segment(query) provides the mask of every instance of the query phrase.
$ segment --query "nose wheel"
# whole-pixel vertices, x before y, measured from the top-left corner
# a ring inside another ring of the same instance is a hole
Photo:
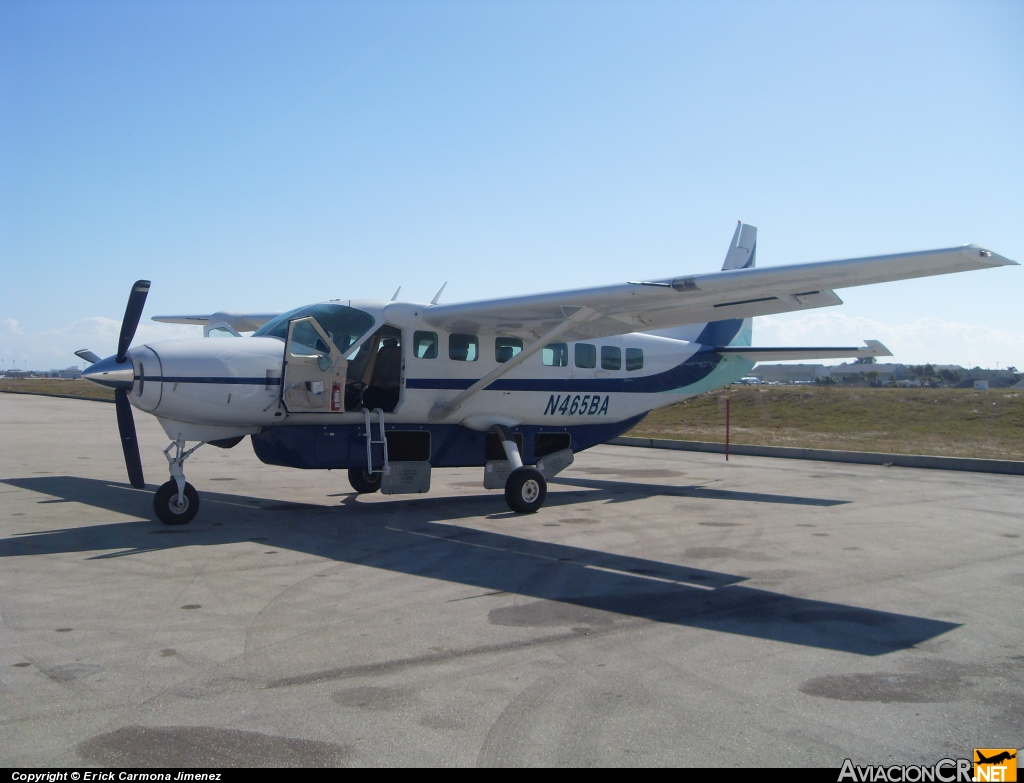
[[[175,526],[188,524],[197,514],[199,507],[199,495],[192,485],[188,483],[184,483],[184,491],[180,493],[176,481],[170,480],[161,486],[155,494],[153,503],[155,512],[159,520],[167,525]]]

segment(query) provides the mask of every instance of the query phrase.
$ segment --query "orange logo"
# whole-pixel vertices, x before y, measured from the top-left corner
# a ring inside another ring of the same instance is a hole
[[[973,780],[977,783],[1015,783],[1017,779],[1017,749],[1012,748],[1008,749],[974,749],[974,773]]]

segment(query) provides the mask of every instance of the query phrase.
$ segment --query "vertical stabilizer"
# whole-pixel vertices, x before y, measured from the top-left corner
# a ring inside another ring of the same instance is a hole
[[[703,344],[709,346],[750,346],[752,339],[752,319],[730,319],[663,329],[649,332],[654,335]],[[722,267],[723,271],[755,267],[756,261],[756,250],[757,228],[738,221]]]
[[[735,231],[722,267],[722,271],[755,267],[757,228],[738,221]]]

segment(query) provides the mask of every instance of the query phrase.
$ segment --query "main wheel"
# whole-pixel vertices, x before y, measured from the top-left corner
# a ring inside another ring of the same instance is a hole
[[[153,503],[155,512],[160,521],[167,525],[184,525],[189,523],[197,514],[199,507],[199,495],[191,484],[185,483],[182,499],[178,503],[178,489],[176,481],[172,480],[162,485],[155,494]]]
[[[534,513],[542,506],[546,498],[546,480],[539,470],[528,466],[524,466],[514,470],[507,480],[505,487],[505,498],[510,509],[516,513]]]
[[[348,470],[348,475],[349,481],[353,489],[358,493],[371,493],[376,492],[380,489],[381,483],[381,473],[369,473],[366,469],[360,468],[354,468]]]

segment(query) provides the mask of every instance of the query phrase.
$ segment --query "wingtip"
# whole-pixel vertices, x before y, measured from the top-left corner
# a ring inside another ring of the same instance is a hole
[[[962,246],[967,250],[976,255],[981,260],[984,265],[992,267],[1013,265],[1020,266],[1020,263],[973,243],[969,243]]]

